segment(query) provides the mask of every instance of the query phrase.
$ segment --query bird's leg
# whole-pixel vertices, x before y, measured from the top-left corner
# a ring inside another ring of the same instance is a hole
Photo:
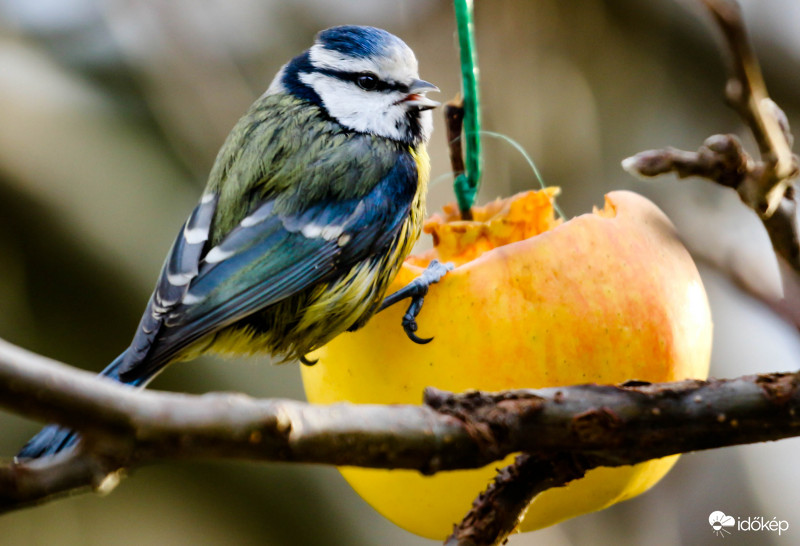
[[[430,285],[438,282],[446,273],[454,268],[452,263],[443,263],[433,260],[419,277],[415,279],[407,285],[384,299],[378,311],[379,312],[404,299],[411,298],[409,306],[402,319],[402,326],[407,336],[416,343],[421,344],[429,343],[433,338],[421,338],[416,335],[417,325],[416,318],[422,308],[424,298],[428,291]]]

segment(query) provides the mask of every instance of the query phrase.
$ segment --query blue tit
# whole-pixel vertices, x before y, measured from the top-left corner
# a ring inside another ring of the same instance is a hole
[[[439,105],[425,96],[438,88],[419,78],[416,56],[402,40],[382,29],[360,26],[339,26],[318,33],[313,46],[283,66],[266,91],[232,129],[216,158],[204,193],[175,240],[130,346],[100,374],[132,386],[142,387],[169,364],[209,352],[237,355],[267,353],[283,360],[300,359],[344,331],[360,328],[381,306],[386,290],[420,234],[430,165],[426,147],[432,128],[431,109]],[[56,453],[76,442],[76,432],[50,424],[24,446],[17,458],[34,458]],[[409,296],[424,295],[426,282],[410,287]],[[413,340],[413,316],[403,322]],[[444,271],[434,271],[428,282],[435,282]]]

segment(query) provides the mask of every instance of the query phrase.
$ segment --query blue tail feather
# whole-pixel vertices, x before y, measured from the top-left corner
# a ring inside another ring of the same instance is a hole
[[[52,424],[46,426],[28,442],[17,455],[17,459],[32,459],[54,455],[76,444],[79,439],[77,431]],[[126,383],[119,378],[119,370],[122,366],[126,352],[121,354],[99,374],[132,386],[143,386],[148,378],[142,378]]]

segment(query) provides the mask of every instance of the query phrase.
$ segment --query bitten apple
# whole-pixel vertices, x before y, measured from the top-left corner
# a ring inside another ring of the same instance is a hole
[[[424,230],[433,235],[434,249],[408,260],[389,291],[394,291],[415,278],[433,257],[457,266],[430,290],[418,320],[418,335],[435,337],[429,345],[417,345],[408,340],[399,324],[405,306],[401,303],[375,316],[361,331],[342,335],[311,356],[320,362],[302,370],[308,400],[317,403],[348,401],[359,403],[419,403],[426,385],[453,391],[549,387],[585,383],[617,383],[632,379],[658,382],[707,377],[713,331],[707,299],[698,271],[667,217],[648,199],[626,191],[608,193],[604,208],[563,223],[553,217],[552,202],[557,190],[551,189],[528,192],[475,209],[473,222],[458,221],[454,206],[427,222]],[[505,460],[478,470],[447,472],[428,477],[412,471],[341,468],[346,480],[378,511],[397,524],[419,535],[440,539],[447,535]],[[628,467],[596,469],[566,487],[549,490],[533,500],[520,529],[534,530],[636,496],[654,485],[675,464],[676,456]]]

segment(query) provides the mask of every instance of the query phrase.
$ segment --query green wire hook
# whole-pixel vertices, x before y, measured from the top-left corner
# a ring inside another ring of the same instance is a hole
[[[471,218],[470,210],[475,201],[481,176],[481,152],[478,77],[477,55],[474,37],[473,4],[472,0],[454,0],[459,44],[463,94],[465,158],[465,172],[458,175],[454,182],[454,190],[462,218]]]

